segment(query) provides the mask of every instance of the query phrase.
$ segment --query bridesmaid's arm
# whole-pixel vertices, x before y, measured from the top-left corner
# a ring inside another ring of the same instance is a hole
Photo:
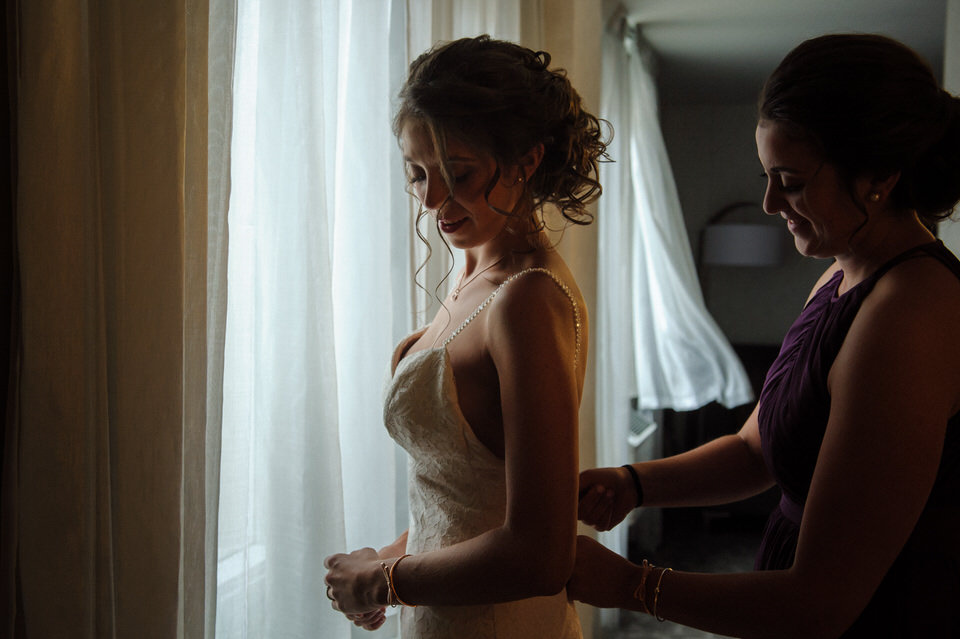
[[[960,369],[960,338],[953,329],[960,321],[960,296],[943,297],[942,290],[958,282],[944,269],[942,280],[909,272],[925,266],[917,259],[888,273],[864,302],[830,371],[831,412],[806,502],[793,566],[787,569],[736,574],[662,573],[659,567],[646,576],[646,603],[652,607],[656,582],[662,584],[657,614],[679,623],[726,636],[802,638],[835,637],[845,632],[866,606],[915,527],[934,482],[941,455],[947,421],[960,407]],[[567,590],[577,599],[600,606],[640,608],[633,594],[641,580],[643,569],[587,540],[580,540],[574,577]]]
[[[719,505],[741,500],[763,492],[774,484],[762,455],[757,414],[759,406],[755,406],[738,433],[720,437],[689,451],[663,459],[633,464],[643,490],[643,505],[649,507],[696,507]],[[624,468],[589,468],[581,473],[579,487],[580,499],[578,515],[583,522],[601,531],[609,530],[621,522],[636,507],[637,495],[633,480]],[[808,302],[825,283],[840,269],[835,261],[821,275],[807,297]]]

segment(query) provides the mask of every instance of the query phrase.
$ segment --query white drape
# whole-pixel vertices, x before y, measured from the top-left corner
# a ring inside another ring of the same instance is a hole
[[[207,105],[207,145],[208,153],[207,176],[207,271],[204,283],[207,293],[207,314],[206,337],[207,362],[206,389],[207,406],[205,439],[206,463],[203,469],[191,468],[184,480],[194,484],[203,484],[207,525],[203,537],[205,576],[202,592],[184,590],[183,597],[197,607],[197,599],[202,597],[203,607],[202,634],[196,634],[197,638],[212,639],[215,635],[217,602],[218,546],[218,525],[222,436],[224,351],[227,305],[227,255],[229,239],[227,223],[231,175],[230,148],[234,108],[232,83],[234,73],[237,9],[233,0],[209,0],[208,28]],[[197,561],[196,557],[185,553],[191,561]]]
[[[325,604],[322,559],[329,553],[391,541],[397,532],[395,450],[381,428],[379,388],[393,342],[411,326],[408,295],[394,295],[394,280],[409,280],[409,216],[399,160],[390,127],[391,99],[399,87],[396,79],[403,68],[402,3],[259,1],[238,2],[230,211],[230,228],[220,507],[217,637],[349,637],[351,625]]]
[[[230,230],[219,536],[217,637],[350,637],[352,625],[328,607],[324,592],[322,558],[330,553],[390,543],[407,525],[404,457],[383,430],[381,393],[393,344],[426,319],[431,295],[448,268],[438,239],[433,238],[434,260],[421,281],[427,294],[414,286],[414,271],[424,256],[412,230],[413,210],[406,191],[399,151],[390,127],[392,112],[409,60],[439,40],[482,33],[516,38],[522,2],[403,2],[242,0],[238,5],[229,226]],[[395,636],[392,618],[379,632],[362,636]],[[517,31],[501,34],[507,24]]]
[[[731,407],[751,401],[752,391],[747,374],[725,338],[705,308],[658,119],[655,84],[642,52],[628,29],[625,40],[611,33],[604,34],[601,114],[613,124],[615,136],[608,152],[616,162],[603,166],[604,193],[599,203],[598,317],[596,322],[598,465],[618,465],[631,461],[627,438],[631,398],[637,397],[640,410],[661,409],[692,410],[714,400]],[[625,530],[602,535],[605,544],[625,554]]]
[[[605,35],[604,82],[603,110],[618,132],[611,152],[618,161],[607,171],[608,195],[601,202],[601,211],[610,211],[600,251],[607,265],[620,267],[630,295],[621,298],[632,321],[632,333],[626,341],[618,341],[620,349],[631,343],[640,409],[671,408],[677,410],[692,410],[714,400],[730,408],[751,400],[752,393],[748,378],[724,335],[706,311],[683,221],[679,200],[659,125],[655,84],[644,56],[628,29],[624,42]]]

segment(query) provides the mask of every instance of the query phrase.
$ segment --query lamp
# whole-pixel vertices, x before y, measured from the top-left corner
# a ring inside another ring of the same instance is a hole
[[[753,208],[762,210],[760,206],[753,202],[736,202],[722,208],[710,218],[702,232],[700,251],[701,263],[705,265],[748,266],[758,267],[779,265],[783,261],[784,245],[782,231],[779,226],[757,223],[723,222],[723,218],[733,211],[742,208]]]

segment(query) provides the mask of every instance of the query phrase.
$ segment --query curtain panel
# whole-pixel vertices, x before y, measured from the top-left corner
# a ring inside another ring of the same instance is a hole
[[[605,34],[604,55],[604,110],[619,134],[614,143],[617,162],[608,173],[612,196],[601,201],[601,211],[611,211],[612,222],[601,244],[601,255],[609,245],[611,258],[604,258],[607,277],[625,284],[629,326],[604,335],[623,348],[632,343],[634,391],[641,409],[693,410],[713,400],[731,408],[753,399],[750,383],[730,344],[707,311],[699,285],[676,188],[659,123],[655,80],[650,69],[650,55],[637,40],[635,28],[625,28],[623,37]]]
[[[353,625],[329,607],[325,594],[323,558],[332,553],[391,543],[407,523],[397,496],[405,492],[399,452],[382,427],[380,395],[393,344],[413,327],[412,222],[399,153],[390,125],[391,107],[405,70],[403,2],[377,2],[282,0],[238,1],[230,158],[229,226],[220,480],[216,636],[221,637],[350,637]],[[373,636],[390,636],[391,623]]]
[[[483,33],[517,40],[523,12],[520,0],[407,2],[240,0],[238,6],[230,184],[228,281],[219,523],[217,637],[276,636],[304,637],[397,636],[394,617],[373,635],[357,629],[326,604],[322,559],[329,554],[391,543],[407,526],[405,457],[382,428],[382,391],[393,346],[436,312],[435,294],[443,298],[453,264],[427,218],[420,230],[430,237],[433,258],[418,275],[428,253],[413,231],[415,214],[390,120],[410,60],[440,40]]]
[[[207,375],[207,4],[205,0],[158,3],[73,0],[8,3],[16,45],[13,71],[16,100],[16,217],[20,296],[11,384],[14,407],[5,431],[2,544],[4,637],[203,637],[203,584],[208,583],[206,483]]]
[[[618,29],[604,34],[601,111],[617,132],[608,150],[615,162],[604,167],[604,194],[599,203],[597,355],[597,460],[599,466],[615,466],[634,461],[628,441],[632,400],[642,412],[659,409],[692,410],[714,400],[730,408],[752,400],[751,384],[733,349],[705,308],[659,122],[656,90],[648,53],[639,46],[632,29],[621,23]],[[626,526],[599,536],[608,547],[622,554],[626,553]]]
[[[114,1],[7,3],[16,41],[14,69],[18,139],[25,140],[14,159],[20,303],[16,310],[12,405],[4,436],[2,557],[4,636],[351,636],[351,625],[322,605],[322,557],[330,552],[389,541],[406,525],[403,459],[381,429],[378,395],[392,345],[430,313],[412,277],[421,259],[389,117],[410,57],[441,39],[481,33],[518,40],[521,20],[538,32],[539,2],[431,3],[436,21],[413,35],[406,30],[418,3],[312,2],[181,1],[153,7]],[[441,279],[428,273],[420,283],[443,294]]]

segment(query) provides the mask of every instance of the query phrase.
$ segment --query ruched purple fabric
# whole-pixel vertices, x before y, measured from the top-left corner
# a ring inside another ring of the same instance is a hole
[[[764,459],[782,492],[781,501],[768,520],[755,565],[758,570],[787,569],[793,564],[804,505],[831,410],[827,377],[859,308],[878,280],[892,268],[906,260],[929,256],[937,259],[960,278],[960,262],[939,240],[910,250],[894,258],[843,295],[836,295],[844,273],[839,272],[815,293],[785,337],[780,353],[768,372],[759,401],[758,418]],[[936,483],[911,537],[863,613],[843,637],[960,637],[960,490],[960,413],[949,420]],[[824,579],[846,579],[841,573]]]

